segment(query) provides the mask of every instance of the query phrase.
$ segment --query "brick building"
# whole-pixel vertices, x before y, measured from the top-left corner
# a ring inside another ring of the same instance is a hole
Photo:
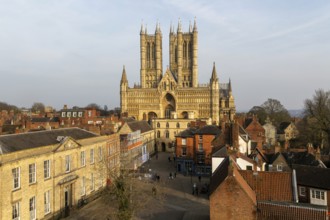
[[[302,203],[298,196],[299,179],[297,184],[298,175],[294,172],[269,172],[253,170],[242,170],[235,161],[235,158],[228,154],[220,163],[214,164],[219,166],[212,168],[214,171],[211,178],[210,189],[210,219],[250,219],[275,220],[277,219],[292,220],[328,219],[328,206]],[[322,193],[318,193],[319,197],[322,198]],[[329,196],[325,192],[324,197]],[[223,152],[220,155],[225,156]],[[310,177],[308,181],[314,178]],[[316,197],[316,190],[314,194]]]
[[[177,171],[185,174],[191,173],[199,175],[207,175],[211,173],[211,166],[213,146],[212,141],[220,135],[220,130],[217,126],[213,125],[207,125],[200,128],[189,128],[179,133],[176,137],[176,146],[175,150],[176,162]]]

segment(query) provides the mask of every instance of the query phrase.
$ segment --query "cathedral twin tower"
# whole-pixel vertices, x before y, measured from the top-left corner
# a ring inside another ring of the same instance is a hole
[[[231,83],[220,85],[218,79],[216,71],[214,66],[211,74],[210,83],[206,85],[198,85],[198,34],[196,20],[192,28],[190,24],[188,32],[183,32],[180,21],[175,34],[173,26],[170,27],[169,42],[169,67],[163,75],[162,56],[162,34],[159,24],[156,25],[156,29],[154,34],[148,34],[146,29],[141,25],[140,40],[140,85],[136,85],[132,88],[129,87],[125,68],[123,69],[120,87],[121,109],[122,113],[139,120],[148,120],[152,118],[166,118],[170,119],[183,118],[188,118],[192,119],[197,118],[211,119],[216,125],[226,114],[231,120],[235,113],[235,107],[234,100],[231,89]]]

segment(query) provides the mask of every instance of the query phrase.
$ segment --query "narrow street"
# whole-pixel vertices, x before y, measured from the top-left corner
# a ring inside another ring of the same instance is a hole
[[[198,177],[194,176],[185,176],[178,173],[173,179],[169,178],[170,172],[174,177],[175,167],[174,161],[169,162],[168,157],[172,155],[170,153],[160,152],[158,155],[158,159],[154,156],[148,162],[144,164],[144,169],[150,170],[160,176],[160,181],[156,184],[160,184],[161,192],[165,195],[161,201],[153,198],[145,208],[145,210],[141,210],[134,218],[136,220],[142,220],[146,219],[151,220],[169,220],[167,219],[176,220],[209,220],[209,202],[207,194],[203,194],[193,195],[192,192],[193,184],[196,183],[199,187],[206,183],[209,183],[209,179],[203,177],[200,183]],[[97,199],[71,214],[66,220],[103,219],[107,219],[103,216],[104,210],[110,208],[103,204],[101,199]]]

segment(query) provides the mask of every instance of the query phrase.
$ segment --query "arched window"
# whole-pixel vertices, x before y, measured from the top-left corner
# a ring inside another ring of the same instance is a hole
[[[179,122],[177,122],[176,127],[179,128],[180,128],[180,126]]]
[[[147,43],[147,61],[151,60],[150,59],[150,43]]]
[[[166,128],[169,128],[169,123],[167,122],[166,124]]]
[[[165,132],[165,137],[168,138],[169,138],[169,131],[167,129]]]
[[[178,61],[178,57],[177,46],[175,46],[175,63],[179,62]]]
[[[160,128],[160,123],[158,122],[157,124],[157,128]]]
[[[183,58],[186,58],[187,56],[187,45],[186,41],[184,41],[183,46]]]
[[[160,131],[157,131],[157,138],[160,138]]]

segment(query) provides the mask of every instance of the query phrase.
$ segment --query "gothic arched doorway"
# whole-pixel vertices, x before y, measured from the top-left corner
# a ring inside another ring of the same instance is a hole
[[[188,113],[189,112],[185,111],[181,113],[182,118],[187,119],[188,119]]]
[[[175,111],[175,100],[173,96],[169,93],[168,93],[164,96],[162,104],[164,108],[163,111],[164,109],[164,118],[171,118],[171,112]]]
[[[162,152],[165,152],[166,150],[166,145],[163,141],[162,143]]]
[[[151,119],[157,118],[157,114],[154,112],[149,112],[148,115],[148,120],[153,120]]]

